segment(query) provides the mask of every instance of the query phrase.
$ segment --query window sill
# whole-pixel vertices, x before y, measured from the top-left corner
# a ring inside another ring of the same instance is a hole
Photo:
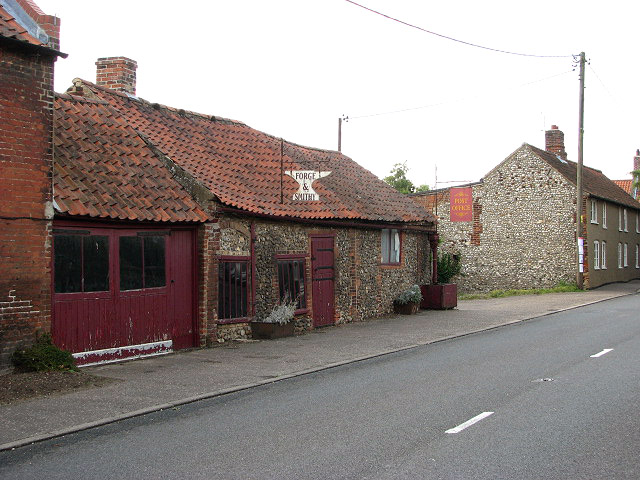
[[[248,323],[251,321],[249,317],[242,317],[244,318],[224,319],[219,319],[215,322],[218,324],[235,324]]]

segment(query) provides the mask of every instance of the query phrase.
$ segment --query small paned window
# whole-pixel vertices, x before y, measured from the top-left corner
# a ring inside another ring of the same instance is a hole
[[[125,291],[147,288],[166,287],[165,262],[165,236],[150,235],[148,236],[120,236],[119,241],[120,279],[120,290]]]
[[[636,233],[640,233],[640,215],[637,211],[635,216],[636,220]]]
[[[219,264],[218,273],[218,318],[221,320],[227,320],[245,318],[248,316],[248,285],[249,285],[247,273],[248,269],[248,261],[221,260]]]
[[[603,241],[601,243],[601,267],[602,269],[606,269],[607,268],[606,261],[606,243],[607,242]]]
[[[278,260],[278,274],[279,292],[280,302],[294,301],[297,305],[297,310],[306,309],[305,284],[305,258],[296,259]]]
[[[618,245],[618,251],[617,249],[618,255],[618,268],[623,268],[622,257],[622,243],[619,242]]]
[[[623,259],[625,269],[627,266],[628,268],[628,244],[626,243],[624,243],[623,250]]]
[[[635,267],[636,269],[640,268],[640,259],[639,255],[640,251],[640,245],[636,244],[635,253]]]
[[[97,235],[77,235],[55,234],[54,239],[54,293],[71,293],[109,291],[109,244],[107,236]]]
[[[382,257],[382,264],[396,264],[400,263],[400,235],[398,229],[383,229],[381,233],[382,243],[381,241]]]
[[[619,231],[623,231],[623,219],[622,210],[623,210],[620,206],[618,209],[618,229]]]
[[[591,223],[596,224],[598,223],[597,214],[597,201],[592,199],[591,202]]]
[[[626,233],[628,231],[627,218],[627,208],[623,209],[623,229]]]
[[[602,209],[602,228],[607,228],[607,206],[605,202],[603,202]]]
[[[596,270],[600,268],[600,245],[599,241],[594,241],[594,269],[597,269]]]

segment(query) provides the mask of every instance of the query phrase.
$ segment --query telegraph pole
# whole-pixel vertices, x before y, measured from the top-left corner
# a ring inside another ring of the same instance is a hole
[[[578,289],[583,289],[584,253],[584,239],[582,235],[583,231],[582,225],[583,209],[582,179],[583,161],[584,118],[584,99],[585,77],[585,52],[581,52],[579,62],[579,79],[580,83],[579,100],[579,126],[578,149],[577,180],[576,179],[577,193],[577,201],[576,205],[577,211],[577,228],[576,233],[577,243],[577,255],[578,265],[576,277]]]
[[[341,117],[339,117],[338,134],[338,152],[341,152],[341,148],[342,130],[342,124],[343,120],[348,123],[349,117],[344,115]]]

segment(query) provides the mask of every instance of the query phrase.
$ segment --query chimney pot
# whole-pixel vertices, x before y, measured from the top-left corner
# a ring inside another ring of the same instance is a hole
[[[558,126],[556,125],[552,125],[551,128],[553,130],[558,130]]]

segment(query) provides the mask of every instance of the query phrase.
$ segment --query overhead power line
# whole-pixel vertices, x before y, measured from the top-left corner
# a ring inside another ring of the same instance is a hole
[[[426,33],[469,46],[483,49],[495,52],[519,56],[543,58],[559,58],[572,57],[572,55],[541,55],[522,53],[493,48],[465,41],[451,37],[431,31],[390,16],[360,4],[352,0],[346,0],[347,2],[388,19],[404,25],[421,31]]]

